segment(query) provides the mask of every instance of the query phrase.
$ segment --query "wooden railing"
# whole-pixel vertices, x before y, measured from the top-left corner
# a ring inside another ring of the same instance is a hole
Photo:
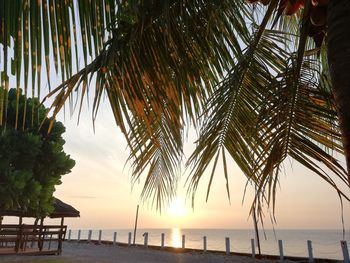
[[[4,225],[0,225],[0,253],[23,253],[46,254],[60,254],[62,250],[62,242],[65,238],[67,226],[63,225],[31,225],[23,224],[19,225],[9,224]]]

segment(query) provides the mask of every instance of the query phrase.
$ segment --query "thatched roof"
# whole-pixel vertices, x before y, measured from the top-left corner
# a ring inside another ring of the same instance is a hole
[[[72,217],[80,217],[80,212],[73,207],[67,204],[56,198],[54,198],[53,207],[54,207],[54,211],[50,214],[47,216],[51,218]],[[0,208],[0,216],[6,216],[27,217],[37,217],[31,213],[25,211],[17,210],[4,210]]]
[[[54,202],[53,207],[54,205],[54,210],[49,216],[50,218],[67,217],[80,217],[80,212],[73,207],[56,198],[54,198]]]

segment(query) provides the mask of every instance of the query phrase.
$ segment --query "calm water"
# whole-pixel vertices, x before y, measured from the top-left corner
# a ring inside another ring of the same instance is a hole
[[[260,235],[262,253],[265,254],[275,255],[279,254],[278,249],[278,239],[283,240],[283,244],[284,254],[290,256],[301,256],[308,257],[307,246],[307,240],[312,240],[314,258],[343,259],[340,242],[343,238],[342,230],[275,230],[265,230],[266,240],[262,231]],[[225,236],[230,238],[231,251],[236,252],[244,252],[251,253],[251,240],[254,236],[253,230],[212,229],[184,229],[175,228],[171,229],[137,229],[136,244],[143,244],[144,241],[143,232],[149,232],[149,245],[160,245],[161,241],[161,233],[165,233],[165,246],[182,247],[182,235],[186,235],[185,248],[192,248],[203,249],[203,236],[207,236],[207,250],[225,250]],[[117,242],[128,243],[128,233],[134,231],[130,229],[112,230],[107,229],[102,231],[102,239],[113,241],[113,232],[117,232]],[[88,235],[88,230],[81,230],[81,239],[87,239]],[[350,230],[346,230],[345,237],[349,248],[350,240]],[[92,239],[98,239],[99,230],[92,230]],[[72,239],[76,239],[78,234],[78,230],[72,229]]]

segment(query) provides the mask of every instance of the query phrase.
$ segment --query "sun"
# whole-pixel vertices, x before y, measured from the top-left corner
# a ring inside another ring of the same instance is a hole
[[[170,215],[174,217],[182,217],[186,215],[186,209],[184,200],[182,200],[178,198],[177,198],[173,200],[169,206],[169,208],[168,210]]]

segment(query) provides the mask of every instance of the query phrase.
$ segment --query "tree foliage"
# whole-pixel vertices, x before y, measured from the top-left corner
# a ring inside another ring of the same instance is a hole
[[[188,182],[189,192],[193,198],[204,173],[211,168],[211,175],[208,192],[218,164],[221,159],[227,182],[229,176],[226,159],[231,156],[257,190],[256,202],[267,202],[273,206],[275,202],[276,189],[284,162],[290,158],[310,169],[332,186],[340,196],[348,199],[349,179],[347,172],[334,156],[333,152],[344,154],[325,52],[328,44],[324,42],[326,27],[324,20],[327,1],[307,0],[283,0],[247,1],[264,3],[267,7],[249,4],[244,0],[171,0],[167,1],[149,0],[114,1],[110,0],[92,1],[87,4],[83,1],[41,1],[24,1],[22,5],[15,1],[0,0],[5,11],[0,12],[1,27],[0,42],[5,45],[3,58],[8,58],[8,49],[13,48],[16,55],[11,67],[20,84],[22,58],[26,75],[31,69],[32,79],[40,79],[41,54],[45,54],[45,60],[52,58],[55,64],[55,72],[61,74],[63,83],[47,96],[55,96],[51,109],[54,117],[67,101],[81,108],[88,93],[93,94],[93,118],[95,118],[102,98],[106,95],[110,104],[117,124],[124,134],[129,146],[134,181],[146,174],[145,186],[142,194],[144,198],[152,198],[158,207],[174,195],[178,174],[178,168],[182,163],[186,129],[193,123],[199,134],[196,148],[188,161],[191,172]],[[2,86],[6,88],[10,67],[4,62],[4,73],[1,77]],[[9,18],[12,13],[20,23],[13,23]],[[16,40],[11,48],[11,37]],[[84,63],[78,63],[80,54]],[[46,70],[50,70],[46,60]]]
[[[6,120],[0,128],[1,133],[0,138],[0,206],[3,209],[15,209],[26,211],[37,216],[44,216],[52,210],[52,200],[56,185],[61,184],[61,176],[69,173],[76,163],[63,150],[63,146],[65,142],[61,135],[65,132],[65,128],[62,123],[47,118],[43,123],[43,127],[39,130],[40,123],[45,118],[47,110],[44,106],[40,105],[38,99],[34,98],[26,99],[24,95],[19,95],[19,102],[17,105],[17,89],[10,89],[8,95],[8,107],[7,112],[4,117]],[[18,119],[24,125],[19,129],[15,129],[16,117],[16,112],[19,113]],[[50,134],[47,133],[48,127],[52,121],[53,122],[52,130]],[[33,107],[35,113],[32,120],[31,115]],[[18,104],[19,111],[15,111]]]

